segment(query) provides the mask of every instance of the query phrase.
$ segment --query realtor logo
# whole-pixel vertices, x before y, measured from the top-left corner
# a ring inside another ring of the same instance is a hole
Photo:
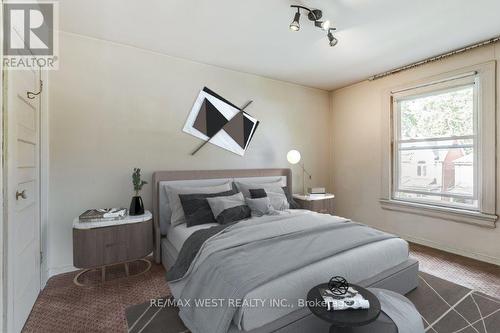
[[[41,67],[49,69],[56,69],[57,61],[57,33],[57,7],[58,3],[54,2],[32,2],[8,1],[3,4],[3,65],[9,69],[32,69],[35,67]]]

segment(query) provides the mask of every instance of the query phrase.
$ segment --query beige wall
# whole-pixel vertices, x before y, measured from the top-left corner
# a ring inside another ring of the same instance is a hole
[[[286,154],[292,147],[301,150],[307,168],[313,173],[313,185],[329,184],[329,174],[330,130],[330,101],[328,92],[169,57],[144,50],[70,34],[62,33],[60,39],[60,69],[50,73],[49,111],[50,161],[49,229],[48,234],[50,275],[72,269],[72,219],[86,209],[96,207],[128,206],[133,193],[130,178],[132,167],[141,167],[145,179],[150,180],[154,170],[244,168],[287,167]],[[181,131],[198,92],[205,85],[236,104],[242,104],[251,98],[254,102],[247,112],[262,121],[245,156],[241,157],[211,145],[191,157],[190,153],[201,141]],[[142,193],[146,208],[151,208],[151,185],[146,185]],[[295,168],[294,187],[298,192],[301,188],[298,168]]]
[[[485,48],[372,82],[363,82],[329,93],[323,91],[188,61],[118,44],[62,33],[60,37],[61,70],[51,72],[49,78],[49,128],[50,164],[49,189],[48,263],[50,275],[73,269],[71,229],[72,219],[86,209],[94,207],[128,206],[131,195],[130,174],[133,167],[142,167],[145,178],[149,180],[153,170],[287,167],[286,152],[292,148],[300,149],[306,165],[314,175],[312,185],[329,184],[336,194],[337,214],[393,232],[414,241],[500,264],[500,231],[413,215],[382,210],[379,205],[381,165],[380,123],[382,108],[382,91],[400,84],[500,57],[500,46]],[[255,100],[248,112],[260,120],[261,124],[244,158],[208,144],[194,157],[189,154],[201,141],[180,131],[198,93],[203,86],[207,86],[237,104],[242,104],[249,99]],[[142,194],[147,208],[151,207],[151,187],[146,185]],[[301,189],[299,170],[295,167],[294,186],[296,193]]]
[[[334,91],[331,95],[332,101],[333,163],[332,175],[333,179],[332,187],[336,196],[337,214],[395,233],[413,241],[484,260],[500,264],[500,229],[490,229],[420,216],[397,212],[382,210],[378,201],[381,194],[381,114],[390,110],[382,109],[382,97],[385,90],[423,78],[468,66],[500,58],[500,44],[483,48],[382,79],[370,82],[366,81]],[[500,96],[500,85],[497,85],[497,96]],[[497,200],[499,195],[497,186]]]

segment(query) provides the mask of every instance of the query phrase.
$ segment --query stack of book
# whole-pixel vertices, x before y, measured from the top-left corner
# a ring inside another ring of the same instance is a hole
[[[326,188],[322,187],[311,187],[313,188],[308,188],[308,194],[309,198],[320,198],[325,197],[326,193]]]
[[[326,304],[328,312],[329,311],[364,309],[369,309],[370,306],[369,301],[364,298],[355,288],[349,287],[346,294],[341,296],[337,296],[332,293],[328,288],[320,288],[319,291],[322,297]]]
[[[324,192],[323,194],[317,193],[310,193],[309,195],[308,193],[308,198],[311,199],[320,199],[326,197],[326,195]]]
[[[103,209],[90,209],[86,211],[79,216],[79,222],[100,222],[118,220],[124,219],[127,215],[127,208],[105,208]]]

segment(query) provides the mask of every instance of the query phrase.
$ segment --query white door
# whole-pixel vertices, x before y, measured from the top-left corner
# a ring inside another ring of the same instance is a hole
[[[6,105],[7,127],[7,152],[6,157],[7,173],[7,190],[5,194],[7,202],[7,301],[7,320],[8,332],[16,333],[21,331],[40,290],[40,251],[39,166],[39,143],[40,95],[28,99],[28,92],[38,92],[40,88],[38,72],[29,70],[9,71],[7,77]]]

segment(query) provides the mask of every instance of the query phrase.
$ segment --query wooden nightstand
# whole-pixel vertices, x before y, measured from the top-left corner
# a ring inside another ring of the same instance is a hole
[[[80,222],[77,217],[73,222],[73,266],[85,269],[75,276],[74,281],[75,284],[82,286],[78,279],[82,274],[94,269],[102,269],[102,281],[105,282],[105,273],[106,266],[120,264],[124,264],[126,275],[129,276],[128,263],[134,261],[141,260],[146,263],[146,269],[136,275],[142,274],[149,270],[151,266],[151,262],[144,258],[150,254],[153,250],[153,225],[152,214],[147,210],[143,215],[133,216],[128,216],[123,220],[100,222]]]
[[[327,193],[323,196],[318,196],[314,195],[314,196],[294,194],[293,196],[294,200],[298,203],[301,208],[317,212],[319,213],[334,214],[334,210],[333,199],[336,197],[332,194]]]

